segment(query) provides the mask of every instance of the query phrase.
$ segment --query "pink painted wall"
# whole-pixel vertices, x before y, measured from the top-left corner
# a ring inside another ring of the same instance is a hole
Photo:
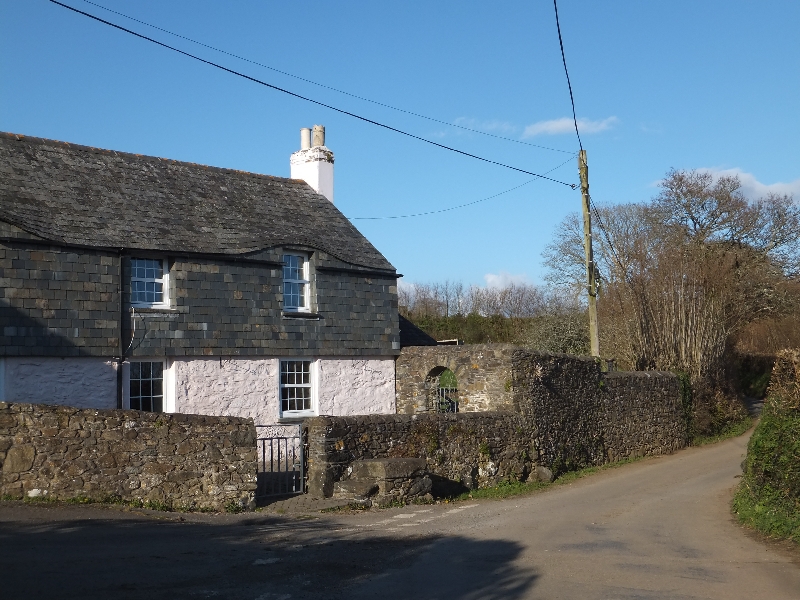
[[[318,366],[319,390],[319,415],[344,416],[374,414],[395,414],[395,362],[393,358],[355,359],[330,359],[320,360]]]
[[[188,358],[174,360],[173,364],[175,383],[175,411],[183,413],[252,417],[256,424],[273,424],[279,420],[279,359],[250,359]],[[363,359],[321,359],[316,362],[317,413],[324,415],[394,414],[395,407],[394,357]]]

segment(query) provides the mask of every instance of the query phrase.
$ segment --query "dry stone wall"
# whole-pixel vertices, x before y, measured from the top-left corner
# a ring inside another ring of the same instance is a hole
[[[423,458],[434,485],[434,496],[471,488],[491,486],[505,480],[524,480],[532,476],[544,479],[571,470],[626,458],[671,453],[689,443],[679,380],[673,374],[658,372],[602,372],[599,361],[589,358],[538,353],[508,345],[405,347],[397,361],[397,411],[410,414],[317,418],[307,421],[309,493],[322,496],[332,496],[336,482],[347,482],[357,461],[393,458]],[[477,411],[442,414],[426,412],[431,370],[450,368],[457,377],[462,411]],[[495,407],[506,408],[506,412],[484,412]]]
[[[533,433],[539,461],[557,474],[574,469],[632,457],[667,454],[687,445],[688,437],[681,397],[680,382],[674,374],[661,372],[619,372],[603,373],[599,363],[593,359],[563,355],[551,355],[518,349],[513,353],[514,401],[524,420]]]
[[[433,495],[441,495],[473,488],[491,486],[506,480],[525,480],[535,467],[531,435],[518,413],[478,413],[356,416],[352,417],[317,417],[307,421],[308,451],[308,490],[311,495],[331,497],[335,483],[348,476],[347,470],[354,461],[387,458],[420,458],[426,460],[426,470],[433,481]]]
[[[173,414],[155,414],[136,411],[79,409],[70,407],[0,402],[0,494],[16,498],[29,497],[110,499],[149,501],[177,508],[222,510],[229,507],[254,508],[255,502],[257,460],[255,427],[251,419]]]

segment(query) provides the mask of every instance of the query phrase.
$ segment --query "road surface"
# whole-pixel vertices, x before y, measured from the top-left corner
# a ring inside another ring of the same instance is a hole
[[[204,598],[262,600],[318,599],[447,600],[513,599],[800,599],[800,567],[796,556],[761,542],[738,526],[730,517],[729,502],[745,450],[746,436],[707,447],[695,448],[610,470],[530,496],[501,501],[478,501],[347,514],[335,513],[307,517],[270,515],[186,515],[90,506],[0,504],[0,598]]]

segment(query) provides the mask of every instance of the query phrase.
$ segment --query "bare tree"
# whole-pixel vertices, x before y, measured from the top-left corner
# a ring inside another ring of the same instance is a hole
[[[602,207],[598,212],[595,254],[602,278],[600,309],[602,346],[638,369],[681,369],[697,380],[713,376],[718,369],[730,335],[765,315],[776,315],[792,304],[784,289],[787,275],[798,272],[800,211],[790,197],[770,195],[752,203],[745,200],[738,177],[713,178],[709,173],[671,170],[662,183],[659,195],[648,203]],[[550,279],[582,291],[584,286],[582,243],[577,214],[565,219],[545,253],[546,264],[551,268]]]

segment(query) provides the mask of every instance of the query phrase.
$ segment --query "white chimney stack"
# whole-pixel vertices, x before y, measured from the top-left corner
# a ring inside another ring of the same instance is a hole
[[[334,156],[331,150],[325,146],[325,127],[320,125],[314,125],[313,130],[304,127],[300,130],[301,149],[290,156],[291,178],[304,180],[316,191],[333,203],[333,174]]]

